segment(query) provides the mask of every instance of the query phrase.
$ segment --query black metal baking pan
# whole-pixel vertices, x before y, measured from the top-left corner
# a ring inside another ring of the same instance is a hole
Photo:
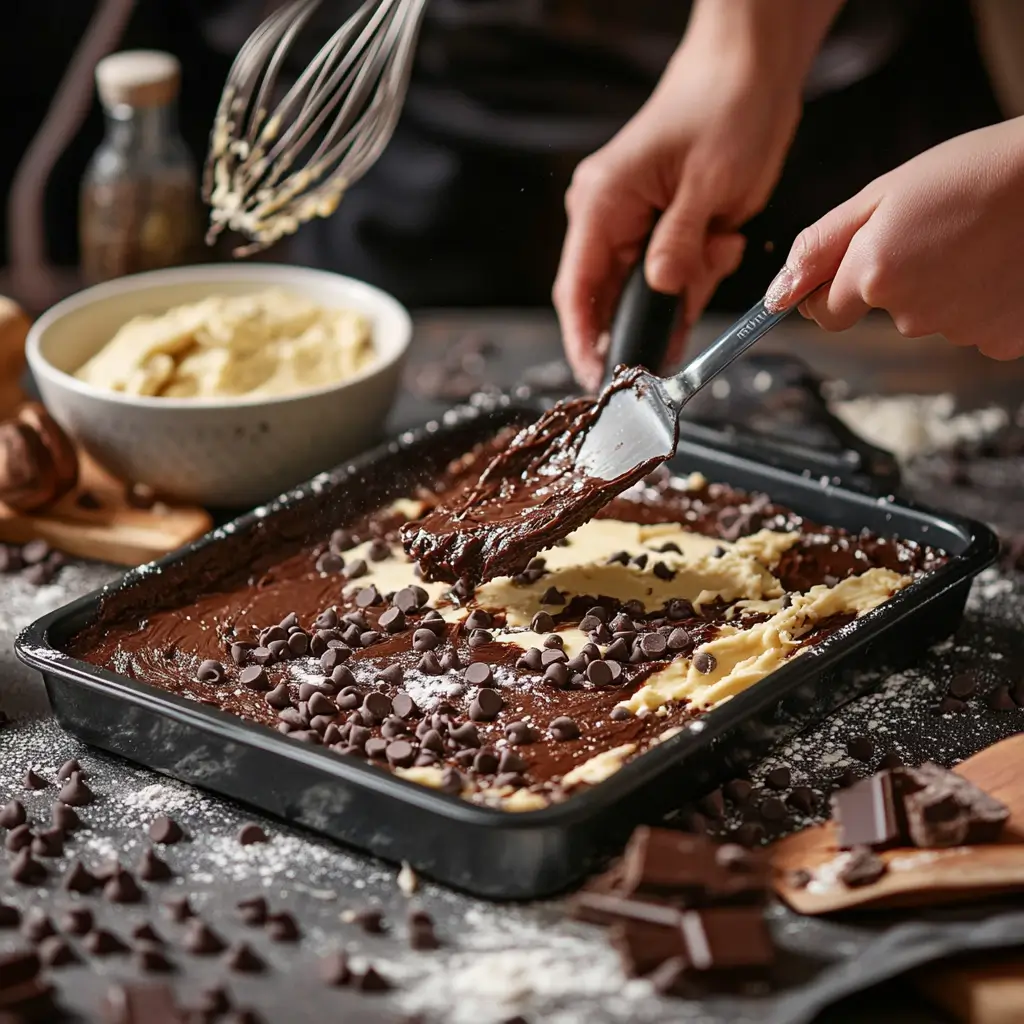
[[[622,844],[631,828],[735,772],[770,747],[877,682],[880,674],[907,664],[927,646],[952,633],[961,618],[972,577],[995,559],[998,541],[983,524],[856,492],[834,482],[716,449],[702,430],[698,444],[685,427],[673,467],[749,490],[760,490],[819,522],[901,536],[942,547],[953,556],[948,563],[665,742],[647,752],[598,785],[544,810],[518,814],[477,806],[403,780],[371,766],[300,743],[270,729],[69,657],[63,651],[71,637],[97,618],[104,602],[130,609],[152,599],[155,587],[177,603],[211,584],[210,567],[227,555],[240,566],[253,565],[264,553],[271,532],[297,547],[348,517],[372,510],[437,473],[450,459],[504,425],[537,417],[539,403],[501,396],[453,411],[444,421],[407,434],[235,521],[151,566],[128,572],[120,581],[38,620],[16,639],[17,656],[42,673],[53,710],[62,727],[91,744],[395,862],[407,861],[426,876],[487,898],[533,898],[566,889]]]

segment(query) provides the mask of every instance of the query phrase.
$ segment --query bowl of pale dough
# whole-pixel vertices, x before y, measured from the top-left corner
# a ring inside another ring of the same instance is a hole
[[[412,335],[411,316],[397,300],[371,285],[333,273],[301,267],[254,264],[174,268],[130,276],[89,288],[57,304],[33,324],[26,345],[27,360],[46,407],[71,436],[120,480],[148,485],[162,496],[220,508],[255,505],[348,458],[377,440],[398,388],[402,362]],[[269,313],[260,304],[270,291],[288,296],[299,309],[285,309],[277,318],[300,317],[290,338],[270,355],[260,341]],[[195,310],[207,310],[200,344],[182,341],[191,325],[167,322],[169,316],[197,317]],[[312,323],[303,303],[324,312],[323,323]],[[211,303],[223,314],[218,321],[208,315]],[[327,351],[325,337],[344,342]]]

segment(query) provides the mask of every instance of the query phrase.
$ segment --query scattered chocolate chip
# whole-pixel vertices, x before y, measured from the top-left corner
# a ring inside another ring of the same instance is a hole
[[[787,805],[794,810],[803,814],[810,814],[814,811],[816,804],[816,799],[813,790],[807,786],[795,786],[786,799]]]
[[[145,881],[153,882],[168,880],[174,874],[168,864],[156,855],[155,851],[150,848],[143,853],[138,870],[139,877]]]
[[[412,649],[418,653],[434,651],[440,642],[440,639],[435,632],[428,628],[418,628],[413,632]]]
[[[504,701],[497,691],[487,686],[482,686],[477,692],[469,708],[469,718],[474,721],[493,721],[504,707]]]
[[[978,685],[977,679],[973,673],[964,672],[957,675],[951,680],[948,686],[948,691],[949,695],[960,700],[966,700],[975,695]]]
[[[624,706],[618,706],[613,708],[609,717],[614,721],[625,721],[633,718],[634,716],[631,710]]]
[[[135,962],[140,971],[147,973],[169,973],[175,971],[175,966],[162,949],[146,946],[135,950]]]
[[[324,956],[319,962],[319,973],[324,982],[330,986],[339,987],[347,986],[352,981],[352,975],[347,956],[343,951],[335,951]]]
[[[385,759],[388,745],[387,739],[374,737],[368,740],[365,745],[365,752],[366,756],[372,759]]]
[[[464,681],[471,685],[487,687],[493,682],[493,673],[490,665],[485,662],[472,662],[465,670],[463,676]]]
[[[222,938],[201,920],[193,917],[187,922],[182,939],[182,946],[186,951],[195,955],[212,955],[220,952],[226,947]]]
[[[74,907],[67,909],[60,920],[60,930],[68,934],[76,936],[83,936],[93,929],[94,918],[92,911],[86,907]]]
[[[82,942],[85,949],[90,953],[96,956],[104,956],[127,952],[129,947],[111,931],[101,928],[97,928],[87,933]]]
[[[385,750],[385,757],[393,767],[406,768],[411,767],[416,758],[416,751],[410,742],[404,740],[395,740],[388,744]]]
[[[62,879],[61,887],[67,891],[72,891],[82,893],[88,893],[97,887],[98,881],[94,875],[84,867],[80,861],[76,860],[71,862]]]
[[[297,941],[300,937],[300,930],[293,916],[285,911],[268,915],[266,921],[266,932],[273,941],[286,942]]]
[[[81,820],[73,808],[57,802],[52,805],[51,813],[52,817],[52,825],[66,833],[77,829],[82,826]]]
[[[654,632],[643,634],[639,641],[639,646],[644,656],[649,659],[660,659],[665,653],[667,649],[667,638],[660,633]]]
[[[72,758],[63,763],[57,772],[57,778],[62,781],[68,780],[73,772],[78,772],[84,778],[86,775],[77,759]]]
[[[13,799],[0,809],[0,828],[13,829],[26,823],[27,817],[24,807],[18,800]]]
[[[903,760],[898,752],[893,749],[885,753],[882,757],[879,763],[879,768],[883,770],[897,768],[903,766]]]
[[[724,795],[729,802],[737,807],[744,806],[749,800],[753,790],[753,784],[746,779],[738,778],[729,781],[724,785],[723,790]]]
[[[531,743],[536,739],[536,735],[528,723],[521,721],[516,721],[508,724],[505,729],[505,736],[509,743],[513,745],[523,745]]]
[[[765,831],[763,826],[757,822],[743,822],[732,834],[733,839],[742,846],[749,848],[759,845],[763,840],[765,836]]]
[[[52,828],[40,832],[33,838],[31,849],[36,856],[45,857],[58,857],[63,856],[65,836],[63,830],[56,828]]]
[[[857,846],[850,850],[847,861],[839,874],[839,878],[847,887],[854,888],[871,884],[879,880],[887,871],[887,864],[867,846]]]
[[[226,989],[220,985],[212,985],[201,989],[196,1007],[197,1012],[209,1016],[215,1017],[226,1013],[231,1007],[230,1000]]]
[[[761,801],[758,809],[762,818],[767,821],[780,821],[784,819],[786,814],[784,802],[777,797],[767,797]]]
[[[553,605],[557,606],[564,605],[566,600],[562,593],[556,588],[552,586],[546,589],[539,599],[539,603],[545,605]]]
[[[268,837],[265,831],[258,825],[254,823],[247,823],[241,827],[236,836],[238,843],[243,846],[267,842]]]
[[[391,555],[391,550],[387,542],[379,538],[372,541],[368,548],[368,556],[371,561],[382,561],[388,559]]]
[[[30,907],[24,913],[20,928],[21,934],[32,942],[37,943],[43,939],[56,933],[54,926],[46,912],[42,907]]]
[[[186,921],[194,916],[194,912],[191,907],[188,896],[181,896],[179,897],[172,897],[164,900],[163,907],[172,921],[179,923]]]
[[[46,968],[55,968],[78,962],[79,958],[69,943],[59,935],[51,935],[39,942],[37,949],[40,961]]]
[[[442,771],[441,784],[440,788],[442,792],[448,795],[457,796],[461,794],[465,784],[463,777],[455,768],[447,767]]]
[[[342,529],[337,529],[332,532],[329,541],[329,548],[337,553],[341,553],[346,551],[353,547],[355,543],[353,536],[348,530]]]
[[[790,769],[785,766],[779,766],[768,773],[765,779],[766,784],[770,787],[777,790],[782,790],[787,788],[791,785],[792,779],[792,774]]]
[[[33,770],[29,768],[23,777],[22,782],[23,788],[27,790],[38,790],[46,787],[50,784]]]
[[[469,647],[473,649],[493,643],[494,639],[493,635],[487,629],[474,629],[470,635],[468,643]]]
[[[706,651],[699,651],[694,655],[692,663],[697,672],[704,674],[709,674],[714,671],[717,666],[717,662],[714,656]]]
[[[239,682],[247,688],[256,691],[271,691],[271,685],[269,676],[265,668],[260,665],[250,665],[239,672]]]
[[[492,617],[489,613],[482,609],[476,609],[469,614],[464,623],[465,628],[470,631],[474,629],[489,629],[492,624]]]
[[[365,992],[383,992],[391,989],[391,983],[372,966],[367,966],[363,972],[354,975],[352,981],[353,988]]]
[[[723,817],[725,812],[725,802],[723,793],[721,789],[716,789],[702,797],[697,803],[699,810],[710,818],[718,820]]]
[[[268,908],[266,900],[263,896],[257,896],[238,902],[236,906],[243,921],[249,925],[260,926],[267,920]]]
[[[124,904],[139,902],[143,896],[142,892],[131,874],[122,868],[118,868],[106,882],[103,887],[103,895],[109,902]]]
[[[322,574],[332,574],[339,573],[345,568],[345,561],[343,557],[334,551],[328,551],[321,554],[317,559],[315,565],[316,571]]]
[[[184,833],[180,826],[172,819],[164,814],[154,819],[150,824],[148,832],[150,839],[155,843],[167,845],[172,845],[181,841],[184,837]]]
[[[570,718],[566,716],[558,716],[550,722],[548,727],[553,739],[557,741],[566,741],[578,739],[580,735],[580,731],[578,725]]]
[[[951,696],[947,696],[942,698],[937,707],[938,714],[959,714],[968,711],[968,703]]]
[[[18,908],[0,901],[0,928],[4,929],[15,928],[20,924],[21,914]]]
[[[847,744],[847,750],[851,757],[862,762],[868,762],[874,754],[875,748],[874,740],[870,736],[864,735],[851,738]]]
[[[414,717],[420,713],[419,709],[411,696],[407,693],[403,691],[396,694],[392,701],[392,709],[394,714],[402,719],[409,719]]]
[[[5,840],[5,848],[13,853],[30,847],[34,837],[34,833],[28,824],[22,824],[11,830]]]
[[[559,688],[565,688],[569,682],[569,672],[564,663],[555,662],[546,666],[544,673],[544,679],[550,684]]]
[[[58,798],[62,803],[72,806],[84,806],[90,804],[93,799],[92,791],[82,779],[80,773],[74,772],[58,793]]]
[[[163,944],[164,941],[162,937],[149,922],[141,922],[133,927],[130,934],[133,940],[154,944]]]
[[[990,708],[997,711],[1011,711],[1016,709],[1017,705],[1010,693],[1008,686],[1003,684],[998,686],[990,692],[987,699],[987,703]]]
[[[393,664],[377,671],[376,676],[377,680],[396,687],[400,686],[404,680],[404,672],[400,664]]]
[[[422,910],[417,910],[409,915],[409,943],[411,948],[418,951],[427,951],[439,948],[440,944],[437,936],[432,918]]]
[[[391,607],[382,613],[378,621],[380,627],[387,632],[393,634],[403,631],[407,626],[407,622],[405,614],[398,607]]]
[[[676,574],[667,564],[659,560],[652,567],[653,574],[659,578],[666,581],[670,581],[674,579]]]

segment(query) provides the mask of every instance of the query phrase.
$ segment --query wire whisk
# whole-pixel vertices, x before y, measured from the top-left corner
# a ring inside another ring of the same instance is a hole
[[[262,250],[313,218],[332,215],[346,190],[369,170],[389,143],[403,106],[414,61],[416,44],[427,0],[366,0],[326,43],[276,105],[273,101],[277,83],[291,48],[321,0],[295,0],[267,17],[241,48],[228,75],[213,126],[203,181],[203,197],[210,206],[209,245],[226,227],[247,237],[250,243],[234,250],[239,257]]]

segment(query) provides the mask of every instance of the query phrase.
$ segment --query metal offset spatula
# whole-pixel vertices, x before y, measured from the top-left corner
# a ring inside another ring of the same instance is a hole
[[[681,371],[672,377],[662,378],[646,369],[637,375],[634,385],[613,391],[588,431],[576,460],[581,471],[594,479],[610,481],[628,477],[636,468],[655,460],[665,461],[674,454],[677,438],[677,422],[682,408],[699,391],[790,313],[794,307],[777,311],[768,309],[763,298]],[[626,286],[613,329],[608,362],[610,370],[620,361],[637,366],[636,354],[643,353],[645,361],[656,366],[667,344],[677,304],[676,298],[655,293],[645,283],[642,257]]]

